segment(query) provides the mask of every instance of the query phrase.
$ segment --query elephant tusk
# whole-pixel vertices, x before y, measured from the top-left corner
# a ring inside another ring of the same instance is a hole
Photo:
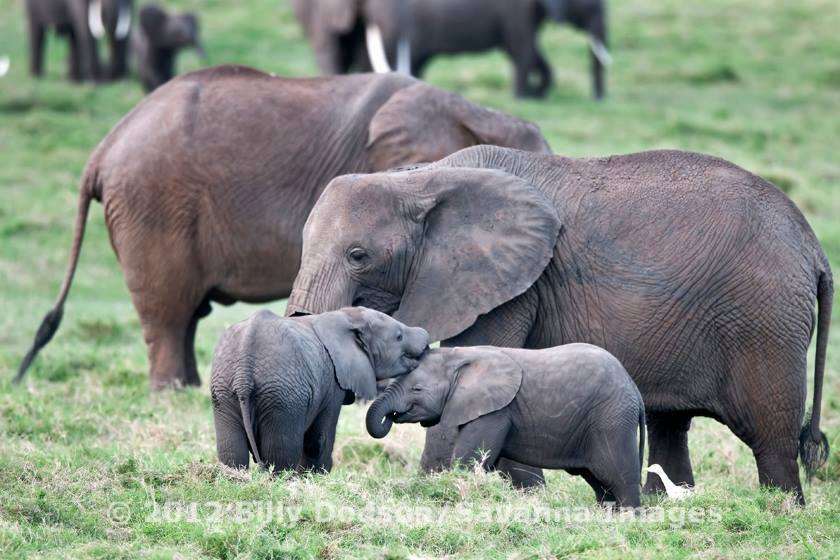
[[[411,47],[409,42],[405,37],[401,37],[398,42],[397,51],[397,72],[411,76]]]
[[[10,58],[7,56],[2,56],[0,59],[0,77],[4,76],[8,73],[10,66]]]
[[[102,9],[101,0],[93,0],[88,7],[88,23],[90,31],[94,38],[99,39],[103,37],[105,32],[104,25],[102,18]]]
[[[611,66],[613,59],[605,45],[599,40],[595,38],[590,38],[590,48],[597,59],[603,66]]]
[[[379,73],[388,73],[392,71],[387,59],[381,32],[380,28],[375,24],[369,24],[366,29],[366,44],[370,61],[374,72]]]
[[[121,4],[118,14],[118,18],[115,33],[116,40],[123,40],[128,36],[131,26],[132,16],[130,7],[125,4]]]

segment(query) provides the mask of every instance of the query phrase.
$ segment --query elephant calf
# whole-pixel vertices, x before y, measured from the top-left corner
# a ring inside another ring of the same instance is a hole
[[[594,490],[599,502],[616,502],[619,506],[636,507],[640,505],[641,462],[644,448],[645,412],[640,392],[620,362],[607,351],[589,344],[576,343],[542,350],[509,349],[489,346],[445,348],[430,351],[414,371],[394,381],[370,407],[366,419],[368,432],[375,438],[385,437],[393,423],[420,422],[424,427],[440,424],[446,432],[456,434],[451,439],[451,460],[468,461],[481,459],[483,453],[489,453],[482,465],[490,469],[500,457],[540,468],[562,469],[582,476]],[[636,437],[637,426],[639,430],[638,447]]]
[[[140,26],[132,35],[132,49],[137,66],[138,75],[146,91],[150,92],[174,77],[176,56],[180,50],[191,47],[196,49],[200,57],[204,57],[204,52],[199,39],[199,25],[197,16],[193,13],[169,14],[157,4],[151,3],[143,6],[139,15]]]
[[[376,396],[376,381],[404,374],[416,367],[429,342],[428,333],[421,328],[410,328],[382,313],[364,308],[346,308],[310,317],[281,318],[269,311],[261,311],[250,318],[231,327],[222,335],[213,359],[211,389],[219,460],[225,465],[240,468],[249,466],[249,450],[258,464],[274,465],[275,469],[296,470],[300,468],[329,471],[337,421],[342,404],[351,404],[357,395],[370,400]]]

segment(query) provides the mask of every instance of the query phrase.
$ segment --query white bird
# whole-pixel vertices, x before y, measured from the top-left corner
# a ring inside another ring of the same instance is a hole
[[[659,464],[651,464],[647,469],[647,471],[655,474],[660,477],[665,487],[667,496],[671,499],[678,500],[682,500],[688,497],[692,494],[692,490],[688,487],[684,486],[679,486],[673,483]]]
[[[7,56],[0,56],[0,77],[3,77],[8,71],[10,67],[10,58]]]

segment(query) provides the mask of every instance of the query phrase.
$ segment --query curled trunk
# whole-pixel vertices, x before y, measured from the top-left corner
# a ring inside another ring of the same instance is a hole
[[[392,383],[383,393],[383,394],[373,401],[368,410],[366,417],[366,427],[369,434],[373,437],[379,439],[383,438],[389,433],[393,423],[393,418],[392,416],[395,411],[394,402],[394,396],[396,387],[396,383]]]

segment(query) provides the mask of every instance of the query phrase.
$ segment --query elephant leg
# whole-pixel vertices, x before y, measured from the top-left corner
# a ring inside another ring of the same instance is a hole
[[[139,314],[145,340],[147,344],[150,369],[150,378],[152,389],[157,390],[201,384],[196,370],[194,354],[188,359],[187,347],[192,348],[197,316],[195,309],[199,307],[200,297],[189,298],[174,283],[170,286],[158,285],[139,292],[132,291],[132,298]]]
[[[341,402],[337,402],[327,408],[319,414],[304,436],[303,455],[301,465],[304,469],[323,472],[330,472],[332,467],[332,455],[335,439],[336,427],[340,410]]]
[[[593,490],[598,504],[615,503],[616,500],[614,495],[587,469],[576,469],[572,470],[568,470],[569,474],[581,476]]]
[[[111,56],[108,75],[109,80],[117,80],[127,76],[128,39],[119,40],[114,37],[109,38]]]
[[[214,404],[214,419],[218,459],[223,464],[233,468],[248,468],[250,459],[247,435],[242,422],[241,411],[237,399],[233,397]]]
[[[451,460],[458,434],[457,430],[452,431],[446,430],[439,424],[427,429],[425,443],[421,458],[421,469],[428,473],[451,469]],[[534,467],[503,458],[499,458],[494,469],[510,479],[513,486],[519,489],[526,489],[544,486],[545,480],[542,470]]]
[[[535,56],[535,66],[534,70],[537,74],[538,82],[535,91],[537,97],[544,97],[553,83],[553,76],[551,67],[539,51],[536,51]]]
[[[495,469],[508,477],[515,488],[522,490],[541,487],[545,485],[545,478],[542,469],[520,463],[504,458],[500,458],[495,465]]]
[[[457,434],[457,430],[447,430],[440,424],[427,428],[424,448],[421,457],[421,467],[423,471],[428,473],[441,471],[451,468],[451,459]]]
[[[764,355],[752,354],[739,361],[745,365],[739,373],[736,367],[735,385],[729,393],[730,397],[723,407],[722,421],[753,451],[757,466],[759,482],[762,486],[774,487],[795,494],[799,503],[804,505],[797,460],[799,451],[799,434],[805,409],[806,391],[805,383],[807,362],[804,352],[793,364],[789,357],[768,355],[765,351]]]
[[[68,41],[68,59],[67,63],[68,67],[68,71],[67,75],[69,80],[75,82],[80,82],[84,79],[82,67],[80,47],[79,46],[76,33],[70,29],[66,34]]]
[[[31,17],[29,22],[30,42],[30,71],[33,76],[39,77],[43,75],[43,51],[45,40],[45,28]]]
[[[76,46],[81,78],[83,80],[97,80],[99,77],[99,63],[96,42],[88,26],[88,2],[72,2],[69,7],[71,14],[72,28]]]
[[[522,98],[536,98],[545,96],[550,80],[550,69],[548,74],[544,71],[549,67],[540,52],[536,40],[536,29],[531,22],[516,22],[516,24],[509,23],[509,27],[506,31],[505,43],[506,49],[514,64],[515,74],[515,96]],[[532,74],[535,70],[540,74],[539,82],[536,86],[531,82]]]
[[[304,440],[306,428],[305,421],[306,412],[302,406],[294,406],[295,403],[277,396],[272,405],[266,409],[261,410],[257,417],[256,438],[263,464],[268,468],[273,467],[275,473],[282,471],[299,471],[304,448]]]
[[[694,481],[688,446],[688,432],[691,421],[691,415],[678,412],[649,412],[647,414],[647,424],[649,448],[649,464],[660,464],[673,483],[694,486]],[[645,494],[664,493],[664,485],[657,475],[649,473],[644,488]]]

